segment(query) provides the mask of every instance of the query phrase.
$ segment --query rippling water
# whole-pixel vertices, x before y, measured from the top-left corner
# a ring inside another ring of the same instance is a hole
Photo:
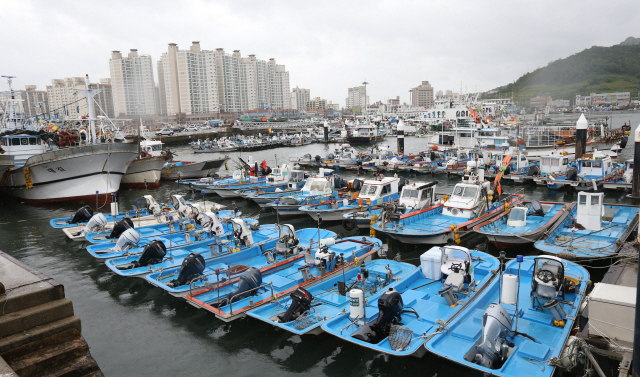
[[[48,223],[50,218],[71,216],[79,205],[60,204],[41,206],[30,206],[13,199],[2,198],[0,216],[0,249],[29,265],[51,276],[65,286],[67,297],[73,300],[76,314],[82,319],[83,334],[91,347],[91,352],[106,376],[215,375],[284,376],[297,374],[339,376],[402,375],[440,376],[457,374],[472,375],[470,370],[428,354],[423,359],[388,357],[326,335],[302,337],[285,332],[253,319],[245,318],[227,324],[215,319],[210,313],[195,308],[151,286],[141,279],[124,278],[113,274],[100,262],[91,257],[84,248],[87,244],[68,241],[61,231],[51,228]],[[276,149],[251,153],[231,153],[230,158],[252,156],[258,160],[266,159],[273,166],[277,157],[279,164],[306,153],[327,155],[336,145],[313,144],[305,147]],[[506,192],[522,189],[528,198],[566,202],[575,201],[576,193],[554,192],[529,186],[504,185]],[[418,256],[426,250],[425,246],[403,245],[391,240],[389,258],[400,252],[402,260],[418,265]],[[240,199],[236,203],[245,215],[258,218],[263,224],[276,222],[275,214],[260,211],[258,206]],[[410,180],[439,180],[437,192],[449,193],[456,181],[443,176],[407,175]],[[146,194],[146,190],[123,190],[119,196],[120,207],[129,208]],[[170,182],[148,192],[162,202],[173,192],[185,192],[175,183]],[[193,155],[187,147],[175,148],[181,160],[202,160],[214,155]],[[310,217],[298,216],[285,220],[298,228],[317,226]],[[606,202],[632,204],[623,193],[606,192]],[[406,151],[424,150],[422,139],[407,137]],[[340,224],[322,226],[345,236],[364,234],[357,231],[345,232]],[[466,242],[467,247],[487,247],[481,237],[473,237]],[[632,158],[633,145],[632,141],[621,155],[623,159]],[[604,269],[592,269],[592,280],[599,281]],[[516,251],[526,255],[536,253],[533,249]],[[632,124],[638,124],[638,114],[631,114]],[[392,138],[385,142],[395,149],[396,139]],[[351,178],[356,174],[340,172],[345,177]],[[496,250],[489,246],[487,250],[495,255]],[[215,201],[224,202],[218,197],[208,197]]]

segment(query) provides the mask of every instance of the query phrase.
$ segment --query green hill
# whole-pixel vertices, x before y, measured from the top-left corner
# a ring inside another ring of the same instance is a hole
[[[551,62],[547,66],[525,74],[514,83],[494,89],[498,92],[484,95],[488,98],[510,96],[513,91],[517,104],[528,106],[530,98],[540,95],[550,96],[554,99],[574,99],[576,95],[588,95],[593,92],[600,93],[605,92],[631,92],[631,98],[637,98],[640,87],[640,44],[636,44],[640,39],[629,38],[622,44],[609,47],[599,47],[595,46],[565,58]]]

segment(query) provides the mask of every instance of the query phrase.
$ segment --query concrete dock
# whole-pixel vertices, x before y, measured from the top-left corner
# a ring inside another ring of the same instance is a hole
[[[0,377],[19,376],[104,376],[89,351],[89,346],[81,334],[81,321],[74,314],[72,301],[65,297],[64,286],[47,276],[23,264],[5,253],[0,252],[0,281],[4,286],[4,292],[0,286]]]

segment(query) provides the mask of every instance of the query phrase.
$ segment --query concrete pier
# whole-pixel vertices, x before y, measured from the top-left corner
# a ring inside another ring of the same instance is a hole
[[[0,282],[4,285],[6,292],[0,295],[0,356],[0,376],[40,376],[44,375],[67,376],[104,376],[89,351],[89,346],[81,334],[81,321],[74,314],[72,301],[65,297],[64,286],[47,276],[23,264],[5,253],[0,252]]]

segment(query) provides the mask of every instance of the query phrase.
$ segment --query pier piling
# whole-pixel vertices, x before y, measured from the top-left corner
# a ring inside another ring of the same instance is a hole
[[[397,151],[399,154],[404,153],[404,134],[405,128],[404,121],[400,120],[397,127]]]
[[[575,156],[576,160],[580,159],[583,155],[586,150],[586,143],[587,135],[588,123],[583,113],[579,118],[576,123],[576,137],[575,152]]]

